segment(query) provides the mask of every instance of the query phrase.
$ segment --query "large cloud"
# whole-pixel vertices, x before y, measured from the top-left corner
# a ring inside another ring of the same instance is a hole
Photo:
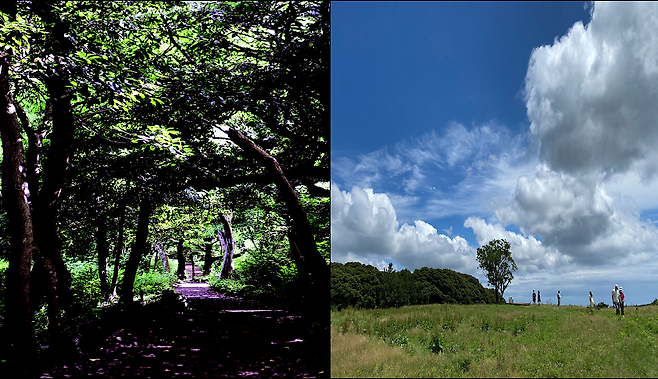
[[[641,221],[632,204],[632,199],[626,198],[627,205],[625,210],[615,207],[615,201],[608,194],[603,184],[593,185],[588,182],[584,183],[566,174],[559,174],[551,171],[544,165],[539,165],[534,180],[523,177],[519,178],[515,192],[514,199],[508,206],[499,208],[496,212],[497,219],[504,224],[513,223],[521,227],[522,232],[541,236],[545,245],[554,247],[579,263],[590,265],[612,264],[632,253],[655,252],[658,245],[658,234],[652,221]]]
[[[536,48],[532,53],[526,78],[525,92],[528,117],[531,122],[531,131],[539,146],[539,158],[553,170],[570,174],[598,177],[635,170],[645,182],[652,179],[658,171],[658,68],[658,2],[612,2],[595,4],[590,23],[586,27],[577,22],[566,35],[552,45]]]
[[[651,183],[658,170],[658,49],[658,3],[597,3],[592,12],[592,19],[586,27],[580,21],[551,46],[542,46],[532,52],[526,78],[525,97],[531,132],[539,147],[539,160],[544,163],[538,166],[534,178],[522,177],[518,179],[513,199],[508,205],[497,208],[495,213],[500,222],[517,224],[524,233],[542,236],[544,246],[554,248],[583,265],[612,265],[628,257],[637,262],[645,261],[655,254],[658,246],[658,234],[651,220],[642,221],[633,201],[625,190],[634,188]],[[657,204],[654,196],[643,204]],[[625,188],[613,185],[622,180]]]
[[[443,234],[438,234],[436,228],[418,219],[413,225],[403,224],[400,228],[395,211],[387,195],[374,193],[372,189],[362,189],[356,186],[352,188],[351,192],[341,191],[336,183],[332,183],[331,215],[332,253],[332,260],[340,262],[354,261],[381,266],[383,261],[392,259],[413,270],[422,267],[450,268],[462,272],[474,272],[476,266],[474,249],[470,247],[465,239],[459,236],[451,238]]]

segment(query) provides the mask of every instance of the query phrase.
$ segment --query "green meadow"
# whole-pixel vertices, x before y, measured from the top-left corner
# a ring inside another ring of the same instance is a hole
[[[616,316],[614,309],[590,309],[579,306],[517,306],[498,304],[466,305],[449,304],[434,304],[385,309],[356,310],[351,308],[331,312],[331,375],[336,377],[658,377],[658,305],[626,307],[624,317]]]

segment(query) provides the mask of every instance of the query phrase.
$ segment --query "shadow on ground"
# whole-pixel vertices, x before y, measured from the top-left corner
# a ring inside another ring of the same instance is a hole
[[[76,358],[65,363],[59,360],[56,368],[42,371],[39,377],[135,377],[154,378],[185,377],[203,378],[230,377],[329,377],[329,336],[313,334],[308,317],[297,311],[267,307],[257,302],[214,293],[199,285],[189,283],[176,289],[181,295],[170,292],[164,293],[161,301],[145,305],[136,304],[130,308],[109,312],[98,321],[81,326]]]

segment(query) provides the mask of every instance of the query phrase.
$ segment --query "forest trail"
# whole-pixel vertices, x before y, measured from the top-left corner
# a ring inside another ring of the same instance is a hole
[[[200,277],[203,273],[203,269],[195,265],[194,268],[194,276],[193,274],[192,267],[192,263],[190,262],[186,262],[185,265],[186,281],[189,280]]]
[[[169,378],[177,377],[200,378],[235,377],[328,377],[329,356],[326,344],[307,341],[306,324],[298,312],[267,307],[255,301],[223,295],[210,290],[207,284],[186,281],[175,285],[175,292],[184,297],[185,301],[176,300],[172,294],[160,302],[137,306],[133,309],[122,313],[120,317],[108,317],[80,339],[81,354],[77,361],[46,373],[41,377],[86,377],[91,376],[112,378],[116,377]]]

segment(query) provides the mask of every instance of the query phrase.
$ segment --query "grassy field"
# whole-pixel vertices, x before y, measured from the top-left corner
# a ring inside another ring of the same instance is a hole
[[[578,306],[562,306],[460,305],[444,304],[416,306],[388,309],[362,310],[347,309],[331,313],[331,375],[335,377],[604,377],[658,377],[658,306],[626,307],[625,318],[615,315],[615,309],[592,310]]]

